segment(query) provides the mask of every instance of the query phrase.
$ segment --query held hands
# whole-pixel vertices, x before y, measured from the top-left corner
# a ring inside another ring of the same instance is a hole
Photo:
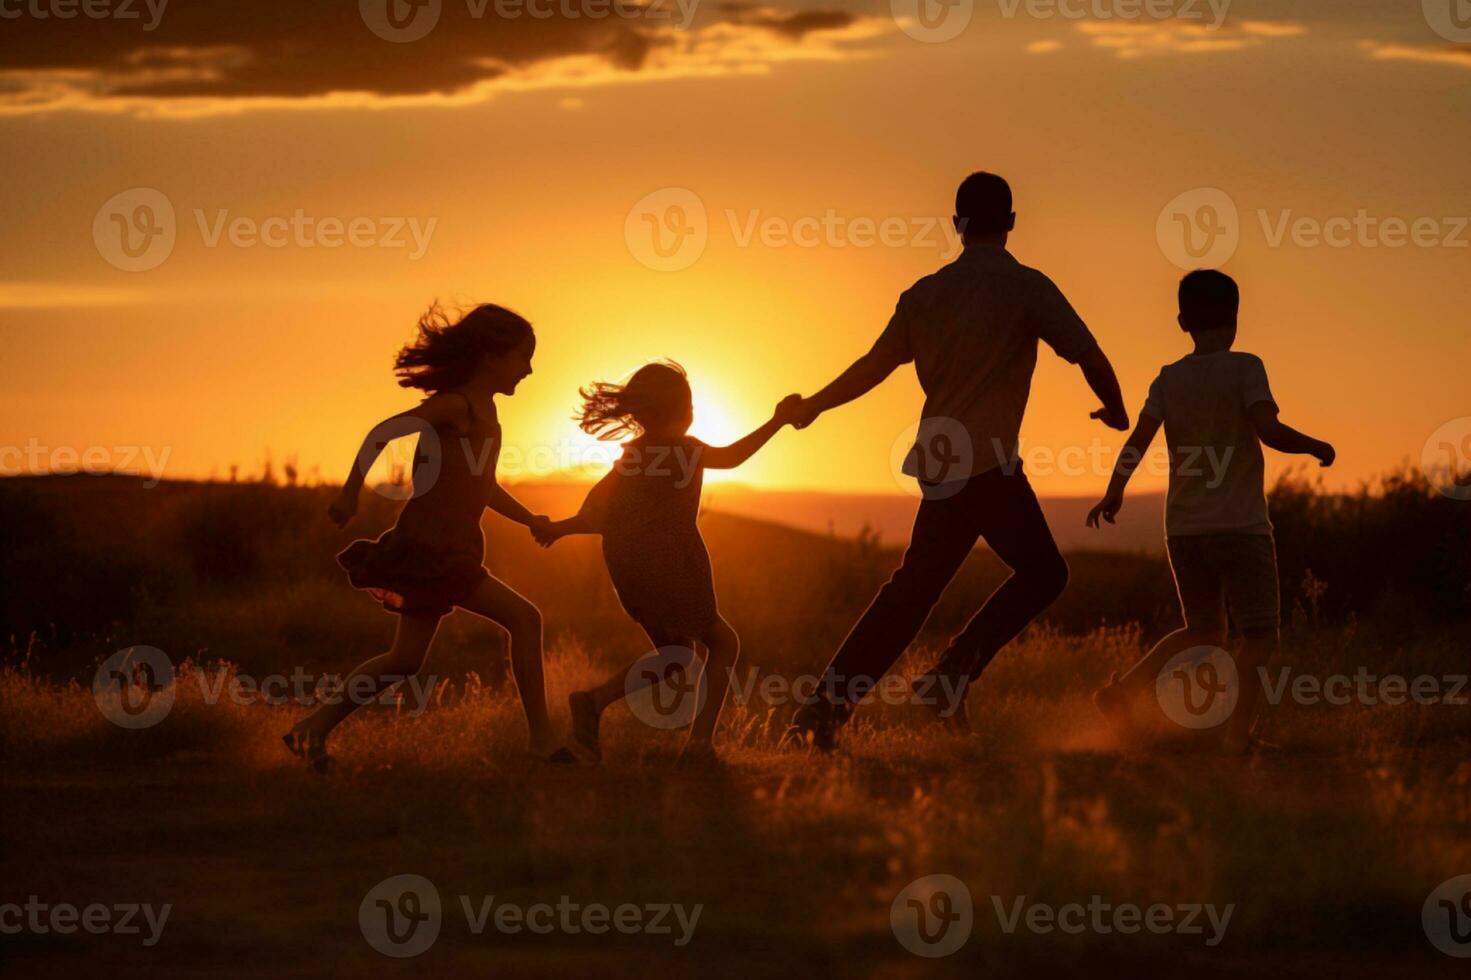
[[[351,520],[357,511],[358,501],[357,494],[349,492],[345,487],[328,507],[327,514],[332,523],[339,528],[344,528]]]
[[[1085,522],[1087,526],[1095,529],[1100,528],[1099,520],[1100,516],[1110,524],[1114,524],[1116,516],[1123,504],[1122,494],[1110,491],[1105,494],[1103,499],[1090,510]]]
[[[782,425],[792,425],[799,428],[798,421],[802,418],[804,399],[799,395],[793,394],[787,396],[780,401],[774,412],[773,419]]]
[[[1090,418],[1099,420],[1108,427],[1121,431],[1127,431],[1129,427],[1129,421],[1127,412],[1120,408],[1112,408],[1105,406],[1089,414]]]
[[[537,543],[544,548],[550,547],[554,543],[562,536],[555,528],[550,518],[544,515],[535,515],[528,523],[528,529]]]

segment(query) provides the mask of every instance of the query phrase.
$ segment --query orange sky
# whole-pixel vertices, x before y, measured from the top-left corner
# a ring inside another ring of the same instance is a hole
[[[59,450],[101,447],[122,465],[130,446],[167,460],[165,477],[254,472],[267,452],[336,480],[375,419],[412,403],[390,377],[391,355],[433,299],[498,302],[519,309],[540,332],[535,375],[502,407],[508,446],[538,476],[588,446],[570,421],[578,386],[653,358],[684,363],[697,392],[696,433],[719,440],[744,433],[786,392],[809,393],[863,351],[882,328],[901,289],[943,262],[948,241],[931,225],[949,212],[955,182],[978,167],[1010,178],[1018,200],[1013,252],[1054,277],[1103,343],[1120,374],[1132,413],[1159,366],[1189,348],[1173,322],[1173,289],[1179,274],[1161,210],[1180,195],[1202,187],[1223,190],[1239,216],[1236,248],[1223,265],[1244,291],[1240,346],[1263,356],[1286,420],[1340,448],[1332,485],[1352,485],[1409,458],[1441,424],[1471,412],[1465,382],[1471,309],[1471,45],[1438,36],[1416,3],[1232,4],[1215,32],[1188,22],[1006,17],[1010,4],[977,4],[957,37],[922,43],[896,24],[888,6],[701,12],[690,30],[635,24],[631,34],[654,41],[635,59],[607,39],[478,23],[481,34],[394,44],[356,26],[377,69],[326,42],[312,69],[296,75],[259,27],[184,21],[166,10],[155,31],[60,22],[23,24],[37,43],[5,57],[0,91],[0,466],[46,469]],[[895,489],[889,450],[915,420],[921,400],[911,372],[799,434],[787,432],[734,476],[764,486]],[[1123,441],[1086,417],[1095,406],[1076,371],[1045,353],[1035,379],[1023,448],[1101,452]],[[420,257],[405,230],[406,248],[234,243],[210,232],[223,213],[257,223],[301,211],[306,218],[370,219],[378,235],[399,217],[430,231]],[[155,268],[130,273],[109,262],[93,235],[94,218],[113,196],[153,188],[176,212],[174,250]],[[673,272],[646,267],[629,210],[650,192],[680,187],[703,207],[707,244],[695,262]],[[1428,220],[1423,245],[1387,246],[1381,232],[1350,231],[1342,248],[1276,231],[1300,217]],[[1108,467],[1032,467],[1039,490],[1096,493]],[[496,69],[483,78],[435,70],[492,38]],[[90,67],[60,73],[66,31],[91,30]],[[905,229],[893,242],[864,245],[856,218]],[[772,237],[828,222],[811,246]],[[455,44],[428,61],[416,45]]]

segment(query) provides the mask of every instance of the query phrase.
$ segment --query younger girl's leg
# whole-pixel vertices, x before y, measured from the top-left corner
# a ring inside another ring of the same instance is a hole
[[[499,580],[487,576],[460,606],[497,624],[509,633],[512,671],[528,725],[530,750],[535,754],[546,755],[559,747],[547,710],[543,664],[543,627],[541,614],[535,604]]]
[[[704,672],[707,689],[705,701],[691,725],[685,750],[708,751],[711,745],[717,722],[729,689],[732,673],[739,656],[740,644],[738,635],[724,619],[718,618],[715,624],[701,639],[707,651],[704,661]]]
[[[391,649],[360,664],[345,679],[337,701],[323,704],[293,727],[286,737],[288,746],[319,755],[326,738],[333,729],[371,698],[401,680],[418,672],[431,645],[440,621],[440,616],[402,614],[399,619]]]
[[[596,687],[569,695],[569,705],[575,742],[583,753],[595,759],[601,759],[599,731],[601,714],[610,706],[627,697],[630,693],[652,685],[660,680],[654,673],[641,671],[634,677],[630,677],[631,667],[614,673]],[[692,640],[662,631],[646,630],[653,651],[678,646],[694,651],[695,644]]]

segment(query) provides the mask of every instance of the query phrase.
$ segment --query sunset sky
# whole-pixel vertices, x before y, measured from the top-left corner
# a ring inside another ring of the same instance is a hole
[[[1156,371],[1190,349],[1174,322],[1178,218],[1225,198],[1238,214],[1223,266],[1244,289],[1239,347],[1263,356],[1285,420],[1338,445],[1330,486],[1350,486],[1411,458],[1443,423],[1471,414],[1467,371],[1471,353],[1471,5],[1461,0],[1235,0],[1217,28],[1206,0],[1172,5],[1189,19],[1037,17],[1056,4],[1006,0],[931,6],[921,22],[895,4],[772,6],[699,4],[687,30],[673,2],[639,17],[497,17],[495,5],[445,0],[425,37],[389,42],[370,30],[373,0],[166,5],[153,28],[142,0],[139,20],[35,17],[36,0],[13,0],[0,21],[0,204],[7,219],[0,235],[0,446],[43,450],[140,447],[167,456],[166,478],[256,472],[267,453],[338,481],[369,424],[414,402],[391,378],[391,358],[428,302],[500,302],[525,314],[539,330],[536,372],[501,409],[508,447],[544,464],[575,461],[588,445],[570,420],[579,386],[666,356],[686,365],[697,395],[696,433],[716,442],[744,434],[787,392],[811,393],[874,341],[904,287],[948,260],[954,237],[942,234],[959,178],[985,168],[1011,180],[1019,218],[1011,251],[1058,282],[1115,362],[1133,415]],[[894,491],[891,450],[918,417],[920,389],[907,368],[868,398],[776,441],[734,477],[760,486]],[[1087,419],[1095,404],[1076,370],[1044,352],[1023,431],[1024,448],[1117,447],[1124,437]],[[140,272],[107,241],[113,213],[132,216],[139,187],[158,192],[175,213],[173,251]],[[222,221],[294,218],[313,223],[275,248],[220,229]],[[1032,474],[1040,493],[1089,495],[1104,487],[1107,467]],[[650,252],[646,214],[706,238],[698,257]],[[396,228],[401,247],[324,246],[322,219],[360,223],[374,242]],[[1337,223],[1337,247],[1291,229],[1298,218]],[[1421,241],[1397,246],[1387,217],[1419,224]],[[1130,0],[1076,0],[1076,10],[1132,11]],[[890,225],[889,242],[869,242],[861,219]]]

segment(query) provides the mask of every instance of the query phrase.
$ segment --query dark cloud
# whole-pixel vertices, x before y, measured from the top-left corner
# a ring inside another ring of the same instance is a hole
[[[1,21],[0,94],[9,108],[46,103],[47,89],[84,90],[90,98],[140,96],[154,99],[271,97],[292,99],[346,92],[407,96],[456,92],[547,60],[576,55],[594,57],[620,70],[639,71],[653,52],[672,42],[694,8],[691,0],[648,0],[640,7],[625,0],[549,0],[285,0],[241,0],[237,2],[171,1],[159,8],[159,0],[110,0],[112,8],[136,17],[38,17],[30,14]],[[783,12],[772,8],[726,6],[701,15],[702,24],[723,21],[769,31],[796,43],[811,32],[848,26],[856,18],[843,12]],[[368,23],[386,24],[383,3],[392,3],[398,28],[438,11],[434,26],[417,39],[397,44],[378,35]],[[25,0],[25,6],[7,5],[7,11],[47,8],[53,0]],[[558,10],[557,16],[532,16],[528,4],[543,14]]]

